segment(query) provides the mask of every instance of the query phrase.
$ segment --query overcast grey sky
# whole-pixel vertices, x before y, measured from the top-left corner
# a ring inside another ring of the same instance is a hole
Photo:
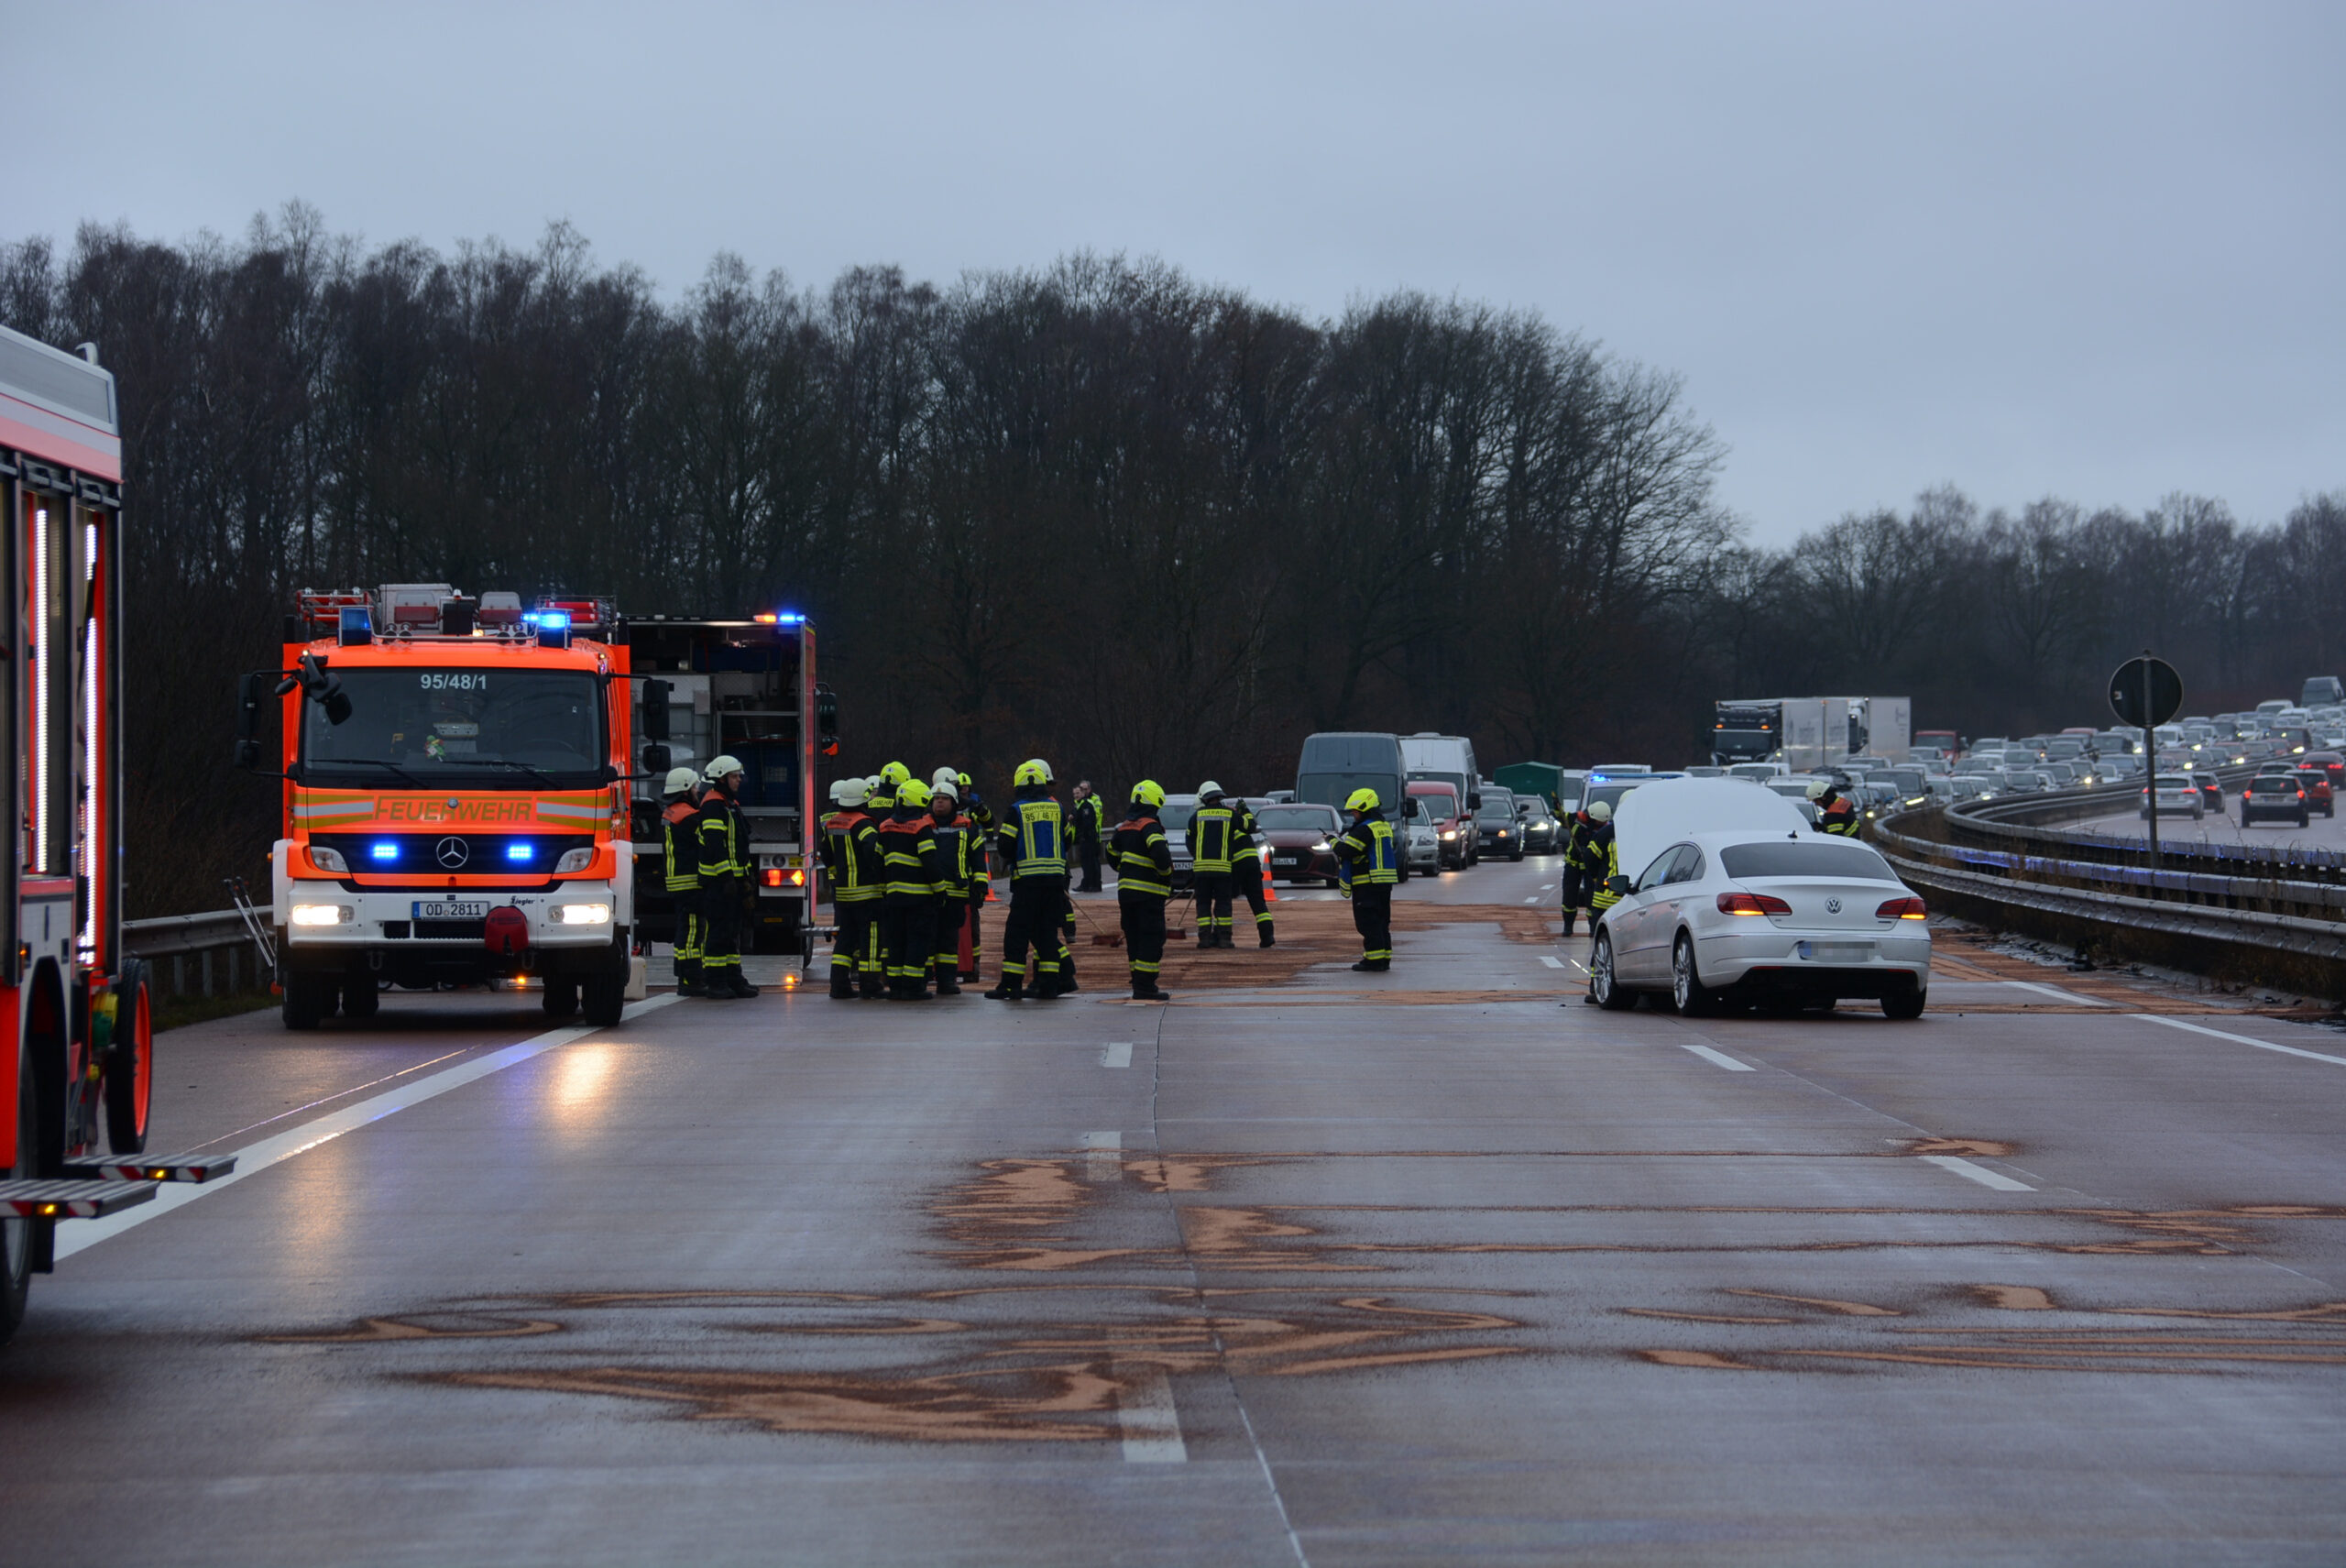
[[[674,294],[722,247],[817,285],[848,264],[883,260],[944,282],[966,269],[1040,265],[1076,247],[1145,254],[1320,315],[1400,285],[1534,309],[1626,356],[1673,369],[1732,449],[1721,492],[1766,541],[1949,480],[1990,505],[2045,495],[2140,508],[2173,488],[2218,495],[2259,521],[2346,477],[2346,4],[1320,5],[351,5],[0,0],[0,39],[26,72],[0,101],[0,144],[15,150],[0,239],[123,219],[150,237],[226,232],[297,196],[369,240],[535,239],[549,219],[573,220],[606,261],[635,261]]]

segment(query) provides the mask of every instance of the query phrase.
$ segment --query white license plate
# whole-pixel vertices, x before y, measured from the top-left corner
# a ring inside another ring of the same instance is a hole
[[[1281,855],[1273,857],[1273,863],[1277,866],[1289,867],[1299,865],[1301,861],[1299,857],[1291,855]]]
[[[487,901],[413,901],[411,917],[418,920],[485,918],[489,906]]]
[[[1829,963],[1863,962],[1875,956],[1872,943],[1802,942],[1799,946],[1800,957],[1812,960]]]

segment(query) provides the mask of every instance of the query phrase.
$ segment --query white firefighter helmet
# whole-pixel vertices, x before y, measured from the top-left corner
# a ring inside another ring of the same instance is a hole
[[[834,803],[842,806],[859,806],[868,797],[870,786],[862,778],[848,777],[835,781],[830,789],[830,796]]]
[[[668,771],[663,781],[663,794],[671,795],[682,795],[688,792],[700,782],[699,775],[689,767],[675,767]]]
[[[1613,809],[1610,804],[1605,801],[1599,800],[1588,806],[1587,814],[1592,821],[1602,824],[1612,820]]]
[[[745,772],[743,765],[738,759],[729,754],[718,756],[709,763],[705,775],[711,782],[719,781],[730,775],[739,775]]]

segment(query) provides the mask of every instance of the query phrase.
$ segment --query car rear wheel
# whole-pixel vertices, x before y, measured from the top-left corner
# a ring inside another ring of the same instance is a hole
[[[1619,984],[1615,975],[1613,946],[1609,931],[1600,928],[1595,938],[1591,959],[1591,992],[1600,1007],[1613,1011],[1628,1010],[1636,1005],[1637,994]]]
[[[1700,981],[1694,943],[1689,936],[1682,933],[1677,939],[1673,951],[1672,980],[1672,997],[1680,1014],[1690,1017],[1708,1016],[1717,1010],[1716,994]]]
[[[1885,1015],[1891,1020],[1910,1021],[1920,1017],[1925,1009],[1927,993],[1925,986],[1916,985],[1910,990],[1883,997],[1880,1005]]]

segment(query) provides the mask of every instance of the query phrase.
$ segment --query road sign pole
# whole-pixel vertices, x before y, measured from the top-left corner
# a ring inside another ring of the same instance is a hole
[[[2145,648],[2142,666],[2143,735],[2145,750],[2146,812],[2149,864],[2154,872],[2158,869],[2160,858],[2157,824],[2156,751],[2154,727],[2150,721],[2154,711],[2153,695],[2153,668],[2150,651]],[[2149,890],[2152,897],[2156,897],[2155,882]]]

